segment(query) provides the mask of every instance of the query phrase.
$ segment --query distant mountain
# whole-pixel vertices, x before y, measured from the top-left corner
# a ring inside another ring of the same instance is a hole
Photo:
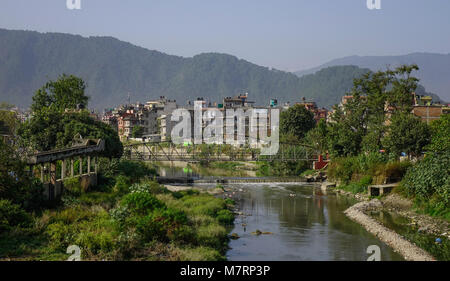
[[[87,93],[90,97],[90,107],[102,108],[126,102],[129,91],[133,100],[141,102],[164,95],[182,104],[187,100],[192,100],[198,97],[208,97],[215,101],[220,101],[222,97],[248,92],[251,98],[261,104],[268,104],[270,98],[298,100],[300,95],[299,90],[299,78],[292,73],[269,69],[229,55],[212,53],[198,55],[191,58],[184,58],[146,49],[109,37],[87,37],[57,33],[42,33],[27,31],[16,31],[0,29],[0,100],[23,106],[30,105],[32,94],[47,81],[63,73],[77,75],[87,82]]]
[[[277,98],[280,103],[288,101],[293,102],[300,101],[302,97],[316,101],[319,106],[329,107],[339,101],[341,96],[351,89],[353,79],[368,71],[355,66],[340,66],[325,68],[313,75],[306,75],[300,78],[292,73],[262,67],[230,55],[214,53],[201,54],[190,58],[169,55],[156,51],[143,48],[109,37],[84,37],[75,35],[56,33],[41,33],[30,31],[17,31],[0,29],[0,100],[24,107],[30,105],[32,95],[50,79],[55,79],[63,73],[79,76],[88,83],[86,93],[90,96],[89,107],[100,109],[125,103],[130,92],[132,101],[145,101],[163,96],[176,100],[181,106],[188,100],[193,100],[198,97],[204,97],[219,103],[223,97],[248,92],[250,99],[261,105],[267,105],[270,98]]]
[[[314,73],[321,69],[332,66],[343,65],[354,65],[363,68],[367,68],[374,71],[381,70],[385,70],[388,66],[392,68],[401,64],[409,64],[416,63],[420,69],[416,76],[420,79],[420,83],[426,87],[427,91],[432,92],[440,96],[444,101],[450,101],[450,54],[416,53],[399,56],[351,56],[333,60],[318,67],[306,70],[295,72],[299,77],[309,74]]]

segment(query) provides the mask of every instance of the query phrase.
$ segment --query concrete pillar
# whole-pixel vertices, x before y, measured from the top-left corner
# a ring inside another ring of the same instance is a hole
[[[40,171],[41,175],[40,176],[41,182],[44,182],[44,164],[41,164],[40,167]]]
[[[70,166],[71,164],[71,177],[74,177],[74,161],[72,157],[71,162]]]
[[[64,160],[66,159],[62,160],[61,175],[61,180],[64,180],[66,172],[66,160]]]
[[[96,155],[95,159],[94,168],[95,173],[97,174],[98,170],[98,158]]]
[[[87,160],[87,173],[90,174],[91,170],[91,157],[92,156],[88,155]]]
[[[83,171],[82,167],[83,161],[82,157],[79,157],[79,171],[80,177],[83,173]]]
[[[51,162],[50,165],[50,183],[54,185],[55,185],[56,181],[56,162]]]

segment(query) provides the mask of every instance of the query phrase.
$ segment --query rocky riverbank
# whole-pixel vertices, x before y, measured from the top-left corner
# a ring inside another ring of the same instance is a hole
[[[396,251],[404,256],[407,260],[435,260],[430,254],[410,242],[394,231],[388,228],[369,215],[374,212],[385,212],[394,213],[405,218],[411,222],[407,225],[413,229],[417,229],[418,233],[443,237],[450,238],[450,224],[444,220],[417,213],[414,210],[412,201],[399,195],[394,193],[381,197],[381,200],[376,199],[372,200],[368,194],[355,194],[336,188],[334,184],[324,182],[321,188],[331,189],[337,193],[346,196],[350,196],[358,200],[359,202],[345,211],[345,214],[353,220],[361,224],[370,232],[377,236],[381,240],[392,247]]]
[[[401,255],[407,260],[414,261],[433,261],[436,259],[429,254],[429,253],[408,241],[395,232],[387,228],[366,214],[367,212],[379,210],[383,207],[381,201],[377,199],[372,199],[374,200],[360,202],[347,209],[345,213],[349,218],[359,223],[368,231],[373,234]]]

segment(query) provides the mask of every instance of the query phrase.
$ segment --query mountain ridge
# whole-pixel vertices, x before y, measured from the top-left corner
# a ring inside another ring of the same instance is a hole
[[[99,109],[116,106],[126,102],[130,92],[133,101],[145,101],[163,96],[176,100],[182,106],[186,100],[192,100],[202,96],[213,102],[220,102],[223,97],[249,92],[249,100],[253,100],[260,105],[267,105],[271,98],[277,98],[280,103],[288,101],[293,102],[300,101],[303,97],[314,100],[322,107],[329,107],[339,101],[342,95],[351,89],[353,80],[369,70],[353,66],[339,66],[326,68],[316,74],[303,77],[299,77],[293,73],[258,65],[227,54],[210,52],[188,57],[169,55],[159,51],[151,50],[108,36],[92,36],[88,37],[62,33],[8,30],[0,28],[0,100],[24,107],[30,106],[32,94],[50,80],[55,80],[61,74],[71,74],[81,77],[87,84],[86,94],[90,96],[89,107]]]
[[[388,67],[392,68],[400,64],[410,64],[415,63],[419,65],[419,70],[416,75],[420,79],[420,83],[425,86],[427,90],[436,94],[446,101],[450,101],[450,53],[413,52],[409,54],[403,55],[377,56],[357,56],[359,55],[350,56],[334,59],[328,62],[313,68],[294,72],[294,73],[300,77],[304,75],[314,73],[321,69],[331,66],[346,65],[354,65],[363,68],[367,68],[373,71],[384,70]]]

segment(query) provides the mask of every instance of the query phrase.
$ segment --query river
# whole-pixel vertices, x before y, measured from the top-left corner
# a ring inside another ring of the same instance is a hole
[[[330,260],[335,261],[341,260],[364,261],[368,258],[367,248],[372,245],[379,245],[382,261],[403,260],[401,256],[364,229],[363,227],[347,218],[342,212],[356,202],[353,199],[333,193],[323,194],[317,185],[297,183],[298,184],[280,183],[246,183],[225,185],[228,194],[233,196],[236,203],[236,211],[241,214],[236,217],[234,227],[230,228],[230,234],[235,233],[241,238],[234,240],[230,240],[229,249],[226,254],[228,260],[235,261],[263,260],[274,261]],[[215,184],[200,185],[204,188],[214,188]],[[263,234],[258,235],[254,232],[260,230]]]

